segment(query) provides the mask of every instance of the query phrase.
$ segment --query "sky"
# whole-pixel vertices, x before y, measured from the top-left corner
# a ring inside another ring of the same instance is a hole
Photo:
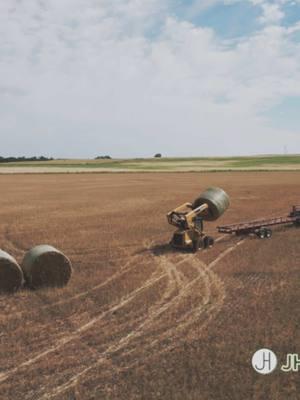
[[[113,157],[150,157],[159,152],[166,156],[218,156],[264,154],[300,153],[300,0],[0,0],[0,156],[50,156],[58,158],[90,158],[107,154]]]

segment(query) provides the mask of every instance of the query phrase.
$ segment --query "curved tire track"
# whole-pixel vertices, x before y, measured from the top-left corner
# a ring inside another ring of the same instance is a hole
[[[175,281],[180,288],[179,294],[160,306],[151,311],[146,319],[136,329],[125,336],[116,344],[111,345],[101,356],[98,360],[76,374],[65,383],[57,387],[51,392],[45,393],[39,400],[44,400],[55,397],[78,384],[79,380],[90,371],[108,360],[109,356],[124,348],[131,341],[141,336],[145,329],[149,328],[158,317],[178,303],[183,297],[189,293],[191,288],[202,278],[205,283],[206,292],[203,301],[196,310],[198,312],[187,313],[188,319],[179,325],[167,332],[167,336],[177,331],[187,327],[195,320],[195,316],[199,317],[203,313],[205,305],[207,305],[211,297],[210,282],[214,282],[218,288],[222,288],[220,294],[217,298],[216,304],[210,307],[210,315],[213,310],[219,309],[222,305],[225,297],[225,293],[223,287],[220,283],[219,278],[217,279],[215,274],[210,271],[211,267],[217,263],[230,252],[236,248],[236,244],[229,249],[227,249],[218,256],[216,260],[207,267],[203,262],[200,267],[192,261],[192,266],[198,269],[198,276],[187,283],[183,283],[181,273],[173,271],[180,264],[187,261],[187,257],[175,264],[171,263],[163,256],[161,264],[163,267],[167,266],[169,279]],[[160,337],[155,339],[155,343],[161,341],[165,335],[161,335]],[[189,259],[194,260],[192,255]]]
[[[152,275],[143,285],[127,295],[118,303],[80,327],[71,334],[58,341],[55,345],[36,355],[30,359],[18,365],[17,367],[0,374],[0,384],[22,369],[55,352],[67,344],[74,340],[79,339],[82,334],[109,315],[125,306],[135,299],[135,297],[165,277],[168,279],[168,285],[160,300],[150,308],[148,313],[138,327],[123,337],[116,343],[112,344],[100,355],[99,359],[72,377],[64,384],[49,392],[42,395],[41,400],[52,398],[76,385],[82,377],[90,371],[109,359],[110,355],[124,349],[129,343],[143,335],[164,313],[178,305],[182,299],[190,293],[192,288],[200,281],[204,282],[205,294],[201,302],[197,307],[180,318],[179,325],[176,326],[150,342],[150,346],[159,343],[167,337],[177,334],[187,328],[206,311],[209,321],[212,317],[212,312],[217,312],[222,306],[225,296],[224,289],[218,277],[210,270],[224,257],[236,248],[241,242],[241,241],[228,249],[224,250],[218,257],[207,266],[202,262],[196,261],[194,255],[185,256],[175,264],[165,256],[159,256],[158,269]],[[178,268],[180,264],[187,263],[189,260],[188,266],[196,269],[198,273],[197,277],[189,281],[188,279]],[[208,306],[211,296],[211,289],[213,285],[220,291],[215,302]],[[172,296],[177,289],[178,293]],[[158,275],[159,270],[163,271]]]

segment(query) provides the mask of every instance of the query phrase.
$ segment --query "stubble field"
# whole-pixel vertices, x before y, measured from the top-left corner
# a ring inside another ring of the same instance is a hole
[[[2,191],[0,199],[1,222],[0,226],[1,248],[21,261],[25,251],[34,245],[48,243],[64,251],[73,262],[74,272],[68,287],[61,289],[45,289],[34,291],[25,288],[13,295],[0,295],[0,358],[0,400],[92,399],[259,400],[299,399],[299,374],[276,371],[268,376],[260,376],[251,368],[251,357],[256,350],[263,347],[272,348],[283,363],[287,353],[300,353],[300,255],[299,228],[278,228],[270,240],[260,240],[256,238],[226,237],[217,234],[216,225],[272,215],[287,214],[291,205],[300,203],[300,176],[298,172],[180,173],[49,175],[0,175]],[[181,203],[192,200],[208,186],[221,186],[231,196],[231,207],[219,221],[206,224],[206,230],[218,239],[215,248],[195,254],[172,251],[168,244],[174,229],[167,224],[165,213]]]

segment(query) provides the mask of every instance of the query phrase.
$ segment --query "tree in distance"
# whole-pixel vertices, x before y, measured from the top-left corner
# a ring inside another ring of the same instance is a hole
[[[111,156],[107,155],[103,156],[99,156],[95,157],[95,160],[106,159],[111,159]]]
[[[37,161],[51,161],[53,160],[52,156],[51,158],[43,157],[45,156],[35,157],[37,156],[31,157],[23,157],[25,156],[19,157],[1,157],[0,155],[0,163],[19,162],[23,162],[28,161],[32,162]]]
[[[162,156],[162,154],[161,153],[157,153],[153,156],[156,158],[161,158]]]

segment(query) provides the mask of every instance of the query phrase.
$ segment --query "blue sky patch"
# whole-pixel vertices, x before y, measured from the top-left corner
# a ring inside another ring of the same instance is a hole
[[[300,99],[299,95],[294,97],[287,97],[283,99],[281,103],[277,105],[267,112],[266,116],[272,121],[272,126],[279,128],[296,131],[300,132]]]
[[[290,4],[288,3],[283,9],[285,16],[282,22],[283,25],[286,26],[294,25],[295,23],[300,22],[300,3],[294,4]]]
[[[241,2],[233,4],[217,4],[202,11],[191,13],[191,7],[194,2],[189,0],[184,2],[184,5],[178,6],[176,10],[177,16],[180,18],[184,17],[197,26],[207,27],[213,29],[216,33],[218,35],[226,39],[229,39],[237,37],[247,36],[257,30],[260,26],[258,18],[261,14],[261,8],[257,6],[253,6],[250,2]]]

